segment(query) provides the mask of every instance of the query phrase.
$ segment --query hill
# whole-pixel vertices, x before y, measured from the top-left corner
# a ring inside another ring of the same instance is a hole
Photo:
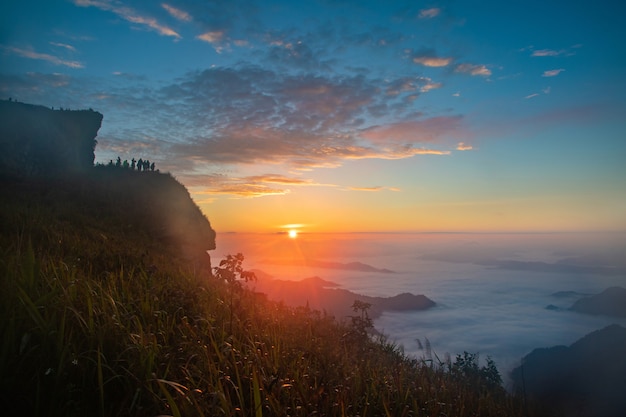
[[[339,320],[343,320],[354,315],[352,305],[356,300],[371,305],[367,315],[372,319],[378,318],[385,311],[413,311],[424,310],[436,306],[435,302],[423,295],[416,295],[408,293],[399,294],[392,297],[375,297],[360,295],[345,289],[338,288],[337,284],[317,277],[313,277],[298,281],[280,280],[274,279],[266,273],[258,274],[259,279],[249,286],[252,290],[267,294],[270,300],[282,301],[289,306],[295,307],[308,305],[312,309],[326,312],[334,316]]]
[[[444,415],[467,416],[524,416],[520,400],[505,393],[493,362],[483,366],[473,354],[444,362],[406,357],[401,348],[383,338],[370,337],[367,319],[343,324],[320,312],[305,307],[291,308],[245,289],[241,282],[255,277],[243,268],[243,255],[229,256],[212,268],[204,251],[215,246],[215,232],[184,189],[171,175],[112,167],[94,167],[77,170],[59,165],[59,175],[25,175],[6,169],[0,179],[0,388],[0,402],[6,415],[35,416],[232,416],[340,416],[349,415],[372,416]],[[53,141],[54,135],[41,141]]]
[[[570,310],[585,314],[598,315],[604,315],[618,317],[626,317],[626,289],[621,287],[611,287],[598,294],[582,298],[576,301],[572,306]]]
[[[626,408],[626,400],[624,396],[626,368],[626,356],[624,352],[626,345],[626,328],[618,325],[611,325],[600,330],[590,333],[568,347],[564,346],[536,349],[522,359],[523,365],[513,370],[512,378],[518,389],[525,390],[528,396],[545,404],[552,409],[551,415],[571,415],[597,417],[610,417],[623,415]]]

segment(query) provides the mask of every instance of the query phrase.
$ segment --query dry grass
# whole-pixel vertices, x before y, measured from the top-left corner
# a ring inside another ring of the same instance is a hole
[[[196,273],[174,257],[176,248],[164,244],[160,252],[148,228],[141,233],[126,234],[126,226],[135,219],[118,217],[125,213],[118,200],[110,209],[99,205],[96,213],[116,212],[116,216],[93,216],[83,208],[96,205],[86,197],[57,199],[51,191],[44,200],[36,192],[3,203],[0,220],[1,239],[0,278],[0,338],[0,399],[9,415],[42,416],[263,416],[523,416],[521,402],[510,396],[499,386],[464,370],[473,369],[472,358],[465,357],[467,367],[406,357],[400,348],[382,338],[374,338],[350,325],[339,324],[332,318],[306,308],[288,308],[242,288],[237,281]]]

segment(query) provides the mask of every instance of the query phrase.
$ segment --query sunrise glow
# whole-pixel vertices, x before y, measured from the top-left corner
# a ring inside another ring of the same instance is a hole
[[[70,1],[47,6],[35,25],[20,25],[34,12],[27,2],[12,2],[0,11],[10,25],[0,44],[3,56],[2,96],[54,108],[93,108],[106,116],[98,135],[95,162],[146,157],[182,182],[213,225],[221,231],[267,233],[302,229],[277,225],[294,217],[310,226],[306,232],[537,231],[626,230],[626,174],[623,163],[626,156],[626,104],[623,78],[626,62],[620,58],[625,28],[614,17],[624,15],[626,2],[591,8],[582,3],[533,1],[512,4],[490,1],[482,9],[467,1],[422,4],[418,2],[312,3],[305,8],[279,0],[253,2],[251,9],[236,3],[220,3],[219,10],[225,21],[215,22],[215,10],[184,0],[175,3],[120,1],[116,8],[111,1]]]
[[[298,235],[298,234],[297,230],[293,229],[292,229],[288,231],[288,236],[293,239],[295,239]]]

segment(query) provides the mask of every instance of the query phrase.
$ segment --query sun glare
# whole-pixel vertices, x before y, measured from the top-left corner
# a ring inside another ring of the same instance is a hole
[[[295,239],[296,238],[298,234],[297,230],[293,229],[290,229],[288,232],[288,236],[293,239]]]

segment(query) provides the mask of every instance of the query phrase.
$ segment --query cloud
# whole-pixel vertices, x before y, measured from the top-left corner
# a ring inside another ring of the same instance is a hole
[[[545,72],[541,75],[544,77],[553,77],[558,75],[562,72],[566,70],[564,69],[553,69],[555,70],[551,70],[543,71]]]
[[[84,68],[83,64],[77,61],[64,60],[56,56],[48,54],[42,53],[27,49],[23,49],[15,47],[4,46],[0,46],[0,48],[10,53],[26,58],[46,61],[52,64],[64,66],[72,68]]]
[[[385,91],[388,96],[397,96],[406,93],[420,92],[425,93],[435,89],[441,88],[444,84],[435,82],[429,77],[403,77],[388,82],[387,87]]]
[[[121,18],[129,22],[147,27],[163,36],[173,37],[177,39],[181,39],[180,35],[172,29],[160,23],[154,18],[147,16],[143,16],[133,9],[119,4],[119,3],[106,0],[74,0],[74,4],[81,7],[95,7],[101,10],[112,12]]]
[[[74,46],[67,44],[53,42],[49,42],[49,44],[62,48],[63,48],[72,52],[76,52],[76,48]]]
[[[473,148],[473,146],[465,144],[464,142],[459,142],[456,148],[456,150],[461,151],[465,151],[472,150]]]
[[[461,63],[463,64],[458,64],[455,68],[455,72],[471,74],[470,75],[474,76],[487,76],[485,77],[491,76],[492,72],[484,65],[478,65],[466,63]]]
[[[566,56],[570,56],[575,55],[575,49],[581,48],[584,45],[580,44],[577,44],[565,49],[556,50],[552,49],[542,49],[536,50],[531,46],[527,48],[523,48],[522,51],[532,50],[531,57],[549,57]]]
[[[192,20],[192,18],[190,14],[182,10],[172,6],[166,3],[162,3],[161,6],[172,16],[177,19],[181,21],[188,22]]]
[[[378,192],[387,190],[396,192],[400,191],[400,189],[395,187],[375,186],[371,186],[373,187],[350,187],[347,189],[351,190],[356,191],[375,192]]]
[[[221,42],[224,36],[224,32],[220,31],[209,31],[197,36],[197,39],[213,44],[217,44]]]
[[[431,8],[427,9],[424,9],[420,10],[418,17],[421,19],[430,19],[436,17],[440,14],[441,10],[438,8]]]
[[[421,120],[415,120],[392,123],[372,127],[365,129],[361,132],[360,136],[367,139],[373,143],[389,145],[394,143],[401,144],[436,143],[447,137],[455,136],[459,133],[462,116],[442,116]]]
[[[252,198],[275,195],[284,195],[292,192],[289,187],[300,186],[326,186],[335,187],[335,185],[329,184],[320,184],[308,179],[289,177],[278,174],[266,174],[261,175],[242,177],[228,177],[221,175],[202,175],[190,180],[190,183],[203,188],[201,191],[197,191],[196,194],[215,195],[232,195],[237,197]]]
[[[523,98],[528,99],[529,99],[539,96],[539,94],[538,93],[535,93],[528,95]]]
[[[429,67],[444,67],[449,65],[453,60],[452,58],[446,58],[431,56],[417,56],[412,58],[414,63]]]

